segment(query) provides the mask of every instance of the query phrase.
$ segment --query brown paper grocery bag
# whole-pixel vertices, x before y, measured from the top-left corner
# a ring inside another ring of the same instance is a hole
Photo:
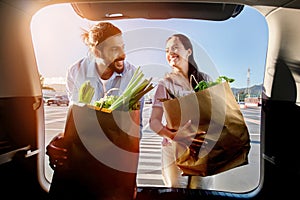
[[[65,128],[64,139],[65,147],[68,151],[68,159],[62,168],[57,168],[54,173],[50,189],[50,196],[54,199],[70,199],[74,197],[88,199],[132,199],[136,185],[136,180],[139,152],[140,128],[139,124],[140,116],[140,110],[128,111],[114,111],[108,113],[93,109],[93,107],[72,105],[69,109]]]
[[[197,157],[191,155],[189,145],[185,145],[177,143],[175,144],[176,154],[176,162],[178,167],[180,167],[184,175],[191,175],[208,176],[220,173],[236,167],[248,164],[248,154],[250,150],[250,142],[249,133],[242,114],[229,85],[227,82],[224,82],[208,88],[204,90],[175,99],[164,101],[163,106],[168,128],[177,130],[189,120],[192,120],[192,129],[196,132],[205,131],[207,134],[203,136],[208,143],[205,148],[201,148]]]

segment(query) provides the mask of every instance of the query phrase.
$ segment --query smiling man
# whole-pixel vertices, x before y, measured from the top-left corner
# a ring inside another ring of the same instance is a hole
[[[95,90],[95,92],[90,103],[91,104],[103,97],[110,91],[109,95],[119,96],[124,91],[137,68],[125,60],[126,56],[124,50],[124,43],[121,30],[112,24],[107,22],[100,22],[87,31],[82,34],[83,40],[89,49],[87,56],[79,60],[68,69],[67,76],[67,92],[70,100],[70,104],[75,104],[79,103],[79,93],[81,85],[88,81]],[[51,185],[50,193],[54,199],[60,198],[62,196],[71,194],[75,197],[82,195],[85,197],[94,196],[102,198],[106,195],[121,195],[125,194],[131,197],[131,195],[135,196],[134,187],[136,185],[135,180],[126,185],[126,180],[123,180],[122,187],[119,187],[119,192],[109,192],[109,189],[102,187],[102,191],[97,184],[93,184],[94,179],[92,177],[84,178],[89,185],[81,185],[74,180],[78,180],[73,177],[67,179],[72,186],[67,189],[64,183],[57,183]],[[62,169],[70,158],[73,162],[72,157],[68,158],[68,149],[64,147],[65,142],[63,132],[52,139],[47,147],[47,155],[49,156],[50,166],[55,170]],[[142,97],[140,105],[140,138],[142,131],[142,119],[143,99]],[[83,163],[90,167],[92,163]],[[89,135],[89,139],[93,140],[91,135]],[[80,173],[75,175],[81,177]],[[87,143],[82,142],[88,147]],[[124,176],[128,176],[126,172]],[[105,187],[109,187],[108,183]],[[88,187],[95,188],[90,190],[91,189]],[[74,189],[75,187],[79,190]]]
[[[67,75],[67,91],[72,104],[78,102],[78,92],[80,87],[85,81],[89,80],[92,87],[95,87],[95,93],[92,99],[92,104],[104,96],[107,91],[112,88],[120,88],[117,90],[113,91],[112,95],[119,95],[124,90],[132,76],[136,68],[131,64],[125,60],[126,56],[124,50],[124,43],[121,30],[112,24],[107,22],[100,22],[92,27],[89,31],[87,31],[82,34],[83,40],[89,48],[88,55],[75,63],[69,69]]]

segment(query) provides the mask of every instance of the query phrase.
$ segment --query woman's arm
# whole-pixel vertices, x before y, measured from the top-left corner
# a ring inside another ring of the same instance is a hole
[[[171,139],[172,140],[174,139],[176,132],[173,132],[168,129],[162,124],[163,108],[161,107],[153,107],[152,110],[151,116],[149,122],[150,128],[159,135],[163,137],[166,137]]]

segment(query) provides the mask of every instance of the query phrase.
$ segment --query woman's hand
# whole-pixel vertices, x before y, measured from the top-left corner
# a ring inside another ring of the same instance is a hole
[[[207,143],[205,140],[205,137],[204,137],[206,133],[205,131],[199,131],[197,127],[193,127],[190,119],[188,122],[177,131],[175,137],[174,136],[173,140],[179,143],[181,143],[189,147],[191,155],[197,158],[200,150],[200,148],[205,148]]]

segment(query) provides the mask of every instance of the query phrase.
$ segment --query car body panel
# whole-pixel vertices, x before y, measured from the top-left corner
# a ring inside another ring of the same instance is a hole
[[[222,1],[206,1],[202,2],[225,3],[254,6],[265,17],[269,28],[269,43],[265,70],[262,101],[261,135],[263,143],[261,151],[261,178],[260,185],[252,191],[240,194],[219,191],[158,188],[138,188],[138,199],[269,199],[283,197],[288,199],[297,198],[298,180],[300,167],[298,159],[299,155],[298,140],[299,142],[300,100],[299,84],[300,70],[299,64],[300,60],[300,26],[298,25],[300,17],[300,0],[291,1],[287,0],[275,1],[271,0],[263,1],[250,0]],[[0,167],[1,179],[1,197],[43,199],[47,199],[49,184],[43,176],[43,169],[45,153],[44,130],[44,114],[42,89],[40,84],[39,75],[32,42],[30,27],[32,16],[43,7],[53,4],[67,2],[82,3],[82,1],[71,0],[35,1],[4,0],[0,2],[1,32],[0,76],[1,128],[1,138],[12,138],[10,141],[12,149],[8,148],[0,156],[1,163]],[[217,19],[224,17],[223,13],[218,16],[212,16],[200,14],[200,18]],[[139,15],[144,16],[145,12],[134,12],[133,16]],[[98,15],[91,13],[88,18],[95,19]],[[90,12],[79,10],[82,16]],[[160,9],[167,9],[164,4]],[[121,9],[122,5],[113,9]],[[188,1],[196,3],[200,1]]]

